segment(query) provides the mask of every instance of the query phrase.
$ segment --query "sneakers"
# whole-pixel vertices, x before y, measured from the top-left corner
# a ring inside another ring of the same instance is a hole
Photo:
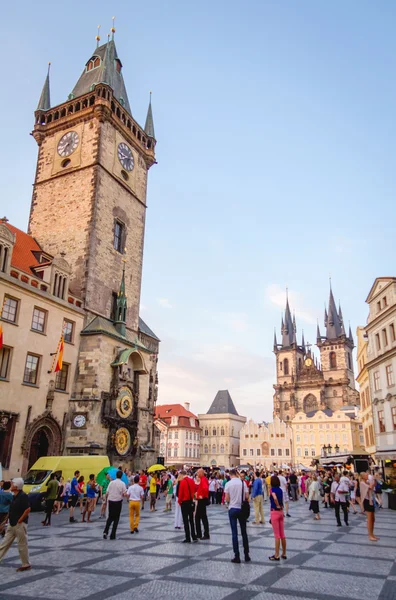
[[[191,543],[191,540],[184,539],[182,542],[183,543]]]
[[[70,523],[74,523],[78,522],[74,517],[70,517],[69,521]]]
[[[210,535],[205,535],[199,539],[203,540],[208,540],[210,539]]]
[[[131,530],[130,533],[133,534],[134,534],[134,530]]]
[[[251,559],[249,555],[246,555],[245,558],[245,562],[251,562]]]
[[[103,539],[107,539],[107,537],[108,537],[106,533],[103,533]]]
[[[135,528],[135,533],[139,533],[139,529],[137,528]]]

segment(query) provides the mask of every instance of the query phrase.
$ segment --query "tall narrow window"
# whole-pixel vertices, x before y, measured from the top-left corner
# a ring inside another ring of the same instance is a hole
[[[396,341],[396,337],[395,326],[392,322],[392,324],[390,324],[390,336],[391,342],[392,342]]]
[[[5,272],[7,265],[8,251],[9,251],[7,246],[0,245],[0,271]]]
[[[336,354],[333,350],[331,353],[330,351],[330,368],[332,369],[336,369],[337,367],[337,359]]]
[[[66,391],[67,387],[68,377],[70,364],[64,363],[62,365],[62,369],[56,373],[55,385],[55,389],[58,390],[62,391]]]
[[[386,432],[384,415],[384,411],[382,410],[380,411],[378,411],[378,417],[379,429],[380,433],[382,433]]]
[[[384,347],[386,347],[388,345],[388,341],[387,332],[385,328],[382,331],[382,335]]]
[[[7,379],[9,375],[10,366],[11,358],[11,348],[3,346],[3,347],[0,351],[0,379]]]
[[[123,253],[124,240],[124,232],[125,228],[124,226],[120,221],[116,220],[114,224],[114,238],[113,245],[114,249],[121,253]]]
[[[74,323],[65,319],[64,322],[64,326],[63,330],[64,334],[64,341],[68,343],[73,343]]]
[[[347,354],[348,368],[351,369],[352,369],[352,365],[351,356],[349,352]]]
[[[393,365],[391,364],[386,366],[386,371],[387,383],[388,387],[393,386],[394,384]]]
[[[17,317],[19,300],[9,297],[5,297],[1,318],[12,323],[16,323]]]
[[[374,383],[374,389],[375,391],[379,391],[380,389],[380,375],[379,371],[375,371],[373,375]]]
[[[383,297],[383,308],[386,308],[387,306],[387,297],[385,297],[387,296]]]
[[[380,350],[381,349],[381,345],[380,338],[379,334],[376,334],[375,336],[376,342],[376,346],[377,350]]]
[[[38,373],[40,358],[39,356],[33,355],[28,353],[27,356],[25,366],[23,382],[26,383],[36,385],[38,378]]]
[[[289,362],[287,358],[283,360],[283,369],[284,375],[288,375],[289,373]]]
[[[39,308],[35,307],[33,311],[32,322],[31,329],[38,332],[43,333],[45,332],[45,329],[47,312]]]

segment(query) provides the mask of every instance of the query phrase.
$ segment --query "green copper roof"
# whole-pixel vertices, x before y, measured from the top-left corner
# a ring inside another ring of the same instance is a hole
[[[45,111],[49,109],[51,107],[50,100],[50,87],[49,76],[50,66],[49,64],[47,74],[36,110],[41,110]]]
[[[81,332],[81,335],[105,335],[121,341],[132,346],[136,349],[140,349],[148,353],[148,349],[143,342],[139,340],[137,336],[131,332],[127,331],[125,335],[122,334],[117,330],[115,325],[110,320],[100,316],[98,316],[91,320]]]
[[[93,86],[103,82],[112,88],[114,96],[125,108],[131,114],[132,114],[121,70],[122,65],[118,56],[114,40],[110,40],[105,44],[96,48],[86,65],[77,83],[72,91],[73,96],[77,97],[90,92]],[[89,62],[96,57],[100,57],[100,65],[90,70],[86,70]]]
[[[153,117],[152,111],[151,96],[151,91],[150,93],[150,98],[148,110],[144,129],[147,135],[152,138],[155,139],[155,135]]]

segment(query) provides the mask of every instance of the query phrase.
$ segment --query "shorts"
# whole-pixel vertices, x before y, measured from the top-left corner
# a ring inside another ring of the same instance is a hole
[[[86,506],[88,511],[93,511],[93,510],[95,506],[95,498],[91,498],[91,497],[86,499]]]
[[[282,490],[283,498],[283,503],[288,502],[289,500],[289,496],[287,491]]]
[[[78,495],[73,494],[72,496],[71,494],[71,504],[70,502],[71,507],[75,508],[77,504],[78,500]]]
[[[319,512],[319,501],[311,500],[310,505],[310,509],[314,514],[318,514]]]
[[[365,499],[363,503],[364,508],[365,512],[375,512],[375,508],[374,505],[371,505],[368,499]]]

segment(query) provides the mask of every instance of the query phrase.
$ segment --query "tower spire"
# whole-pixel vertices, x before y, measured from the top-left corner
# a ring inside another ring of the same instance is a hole
[[[340,314],[337,310],[332,289],[330,281],[330,291],[329,298],[328,313],[325,313],[326,339],[333,340],[345,335],[342,318],[342,313],[340,308]]]
[[[274,329],[274,345],[273,349],[275,353],[277,350],[277,346],[278,346],[277,342],[276,329]]]
[[[49,109],[51,105],[50,104],[50,83],[49,79],[50,69],[51,64],[49,61],[48,65],[48,69],[47,74],[36,110],[40,110],[45,111]]]
[[[318,345],[321,341],[321,335],[319,325],[319,321],[317,324],[317,343]]]
[[[292,345],[296,343],[295,333],[296,329],[295,318],[293,321],[290,309],[288,297],[288,291],[286,291],[286,307],[285,312],[284,323],[282,317],[282,346],[285,348],[291,347]]]
[[[144,129],[148,137],[155,139],[155,135],[153,118],[152,109],[152,92],[150,91],[149,105],[148,108],[146,120]]]
[[[127,297],[125,291],[125,264],[127,260],[123,259],[123,266],[122,277],[118,294],[117,293],[116,310],[114,324],[117,330],[121,335],[126,336],[126,321],[127,301]]]
[[[306,349],[305,344],[304,331],[302,331],[302,348],[305,355]]]

